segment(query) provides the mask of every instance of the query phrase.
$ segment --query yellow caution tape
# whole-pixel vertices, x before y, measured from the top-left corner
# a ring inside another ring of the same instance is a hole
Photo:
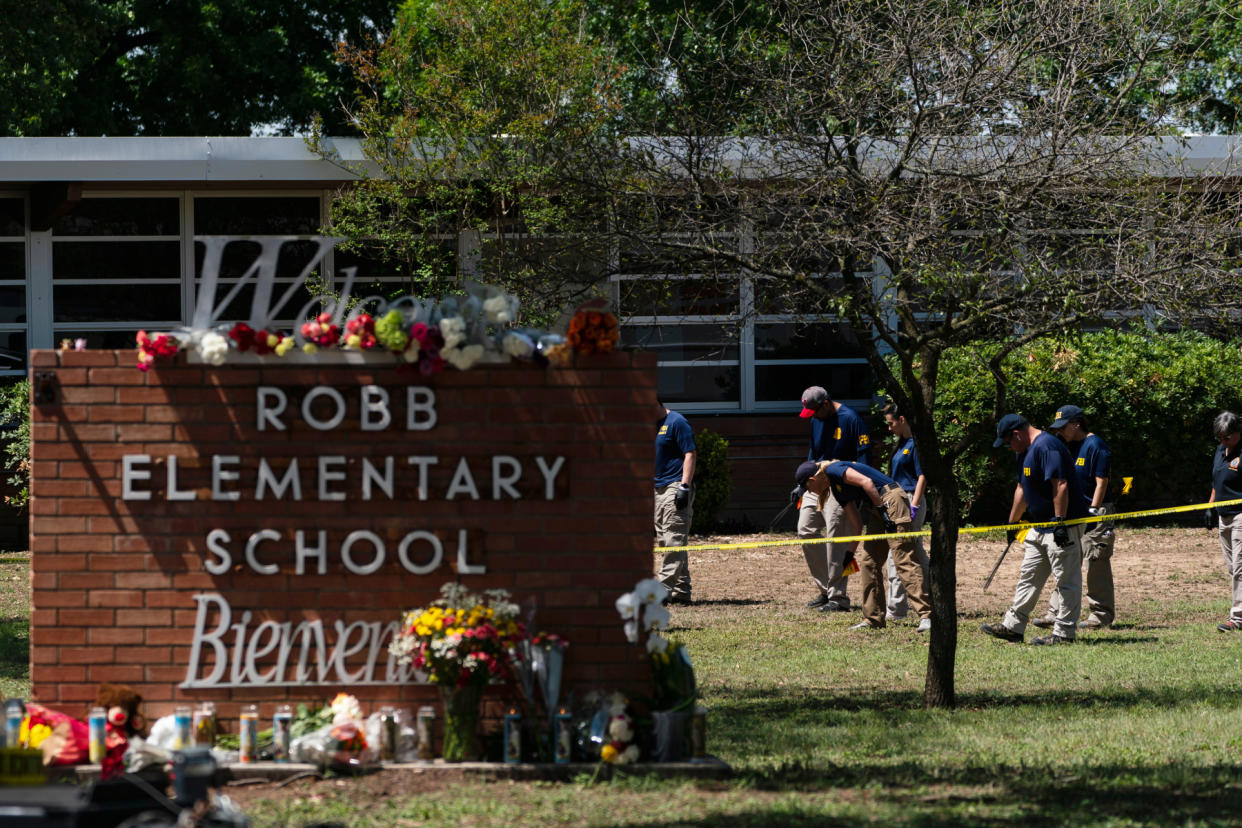
[[[977,535],[1014,529],[1020,531],[1019,540],[1025,537],[1026,531],[1038,527],[1109,522],[1193,511],[1242,504],[1242,499],[1237,499],[1136,511],[1060,521],[1025,522],[977,527],[959,527],[959,535]],[[830,539],[815,537],[727,544],[690,545],[679,547],[657,547],[652,551],[666,553],[672,551],[697,551],[717,549],[740,549],[804,544],[821,542],[846,543],[874,540],[930,536],[931,529],[915,531],[878,534],[837,536]]]

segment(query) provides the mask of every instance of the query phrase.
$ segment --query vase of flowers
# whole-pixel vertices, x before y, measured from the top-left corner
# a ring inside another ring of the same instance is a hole
[[[487,590],[479,596],[456,582],[442,586],[441,597],[428,606],[405,613],[399,634],[395,635],[389,650],[401,664],[408,664],[426,674],[430,683],[439,687],[444,709],[445,731],[442,754],[445,761],[464,761],[476,758],[475,737],[483,688],[489,684],[513,679],[514,673],[510,652],[525,636],[523,625],[517,621],[519,609],[506,590]]]

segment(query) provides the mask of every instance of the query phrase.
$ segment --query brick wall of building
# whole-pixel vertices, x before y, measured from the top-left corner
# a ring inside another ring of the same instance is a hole
[[[32,554],[31,681],[35,700],[80,716],[102,681],[125,682],[141,691],[149,719],[168,713],[179,702],[213,699],[226,720],[244,703],[258,702],[265,718],[279,702],[321,701],[344,689],[370,706],[393,702],[407,709],[435,698],[434,688],[421,685],[330,681],[322,685],[185,688],[183,682],[208,678],[217,665],[211,638],[227,649],[217,685],[295,677],[296,646],[281,661],[280,648],[301,638],[280,636],[277,624],[324,620],[330,655],[340,619],[347,627],[343,674],[364,677],[371,631],[434,598],[459,567],[486,567],[486,573],[459,575],[471,589],[502,587],[536,611],[534,626],[569,638],[565,689],[632,689],[644,674],[642,654],[625,642],[613,601],[651,570],[651,470],[656,367],[652,355],[619,354],[583,359],[571,369],[544,369],[521,364],[481,365],[467,372],[449,370],[430,379],[374,364],[360,366],[268,363],[214,368],[176,360],[140,373],[132,351],[37,352],[32,355],[32,375],[54,374],[53,403],[33,406],[30,547]],[[362,430],[361,389],[370,383],[389,392],[392,424],[381,430]],[[434,393],[435,427],[407,431],[407,386]],[[288,401],[284,412],[258,429],[259,386],[279,388]],[[334,395],[331,388],[348,404],[341,424],[318,431],[302,418],[302,402],[311,395],[310,417],[326,426],[334,410]],[[219,630],[222,602],[249,640],[237,649],[237,629]],[[195,677],[188,676],[196,625],[204,636]],[[284,475],[296,457],[301,500]],[[394,495],[382,491],[387,460],[392,457]],[[437,540],[444,560],[426,575],[413,572],[433,564]],[[375,571],[376,539],[385,547],[385,560]],[[475,500],[460,469],[464,465],[480,496]],[[371,676],[389,678],[383,655]],[[303,530],[302,575],[294,539]],[[259,500],[261,458],[269,473]],[[259,536],[248,559],[247,542],[263,529],[273,535]],[[490,690],[492,713],[504,699]],[[324,530],[325,553],[315,552]]]

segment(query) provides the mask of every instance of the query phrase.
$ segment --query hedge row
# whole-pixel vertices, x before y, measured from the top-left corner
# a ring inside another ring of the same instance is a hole
[[[1089,427],[1108,442],[1114,455],[1113,482],[1127,475],[1134,478],[1134,489],[1120,505],[1133,510],[1201,502],[1211,493],[1212,420],[1223,409],[1242,413],[1242,352],[1238,341],[1222,342],[1194,332],[1164,333],[1105,331],[1040,340],[1014,352],[1006,360],[1008,410],[1022,414],[1037,426],[1047,426],[1059,405],[1074,404],[1085,410]],[[938,430],[946,444],[960,439],[967,424],[994,420],[994,387],[985,365],[999,345],[951,350],[942,361],[937,392]],[[991,445],[995,432],[977,440],[956,466],[967,521],[978,524],[1006,518],[1015,483],[1013,455]]]

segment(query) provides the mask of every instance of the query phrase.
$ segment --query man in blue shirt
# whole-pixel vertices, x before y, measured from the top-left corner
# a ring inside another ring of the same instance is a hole
[[[822,492],[830,488],[833,498],[841,505],[846,524],[852,533],[861,534],[865,523],[880,524],[876,529],[889,532],[911,532],[910,497],[893,479],[863,463],[837,460],[820,462],[818,472],[807,481],[808,491]],[[886,559],[891,555],[906,592],[908,601],[920,618],[917,632],[928,632],[931,627],[931,606],[926,593],[921,566],[916,558],[914,539],[908,537],[863,544],[863,552],[857,556],[862,583],[863,620],[850,629],[876,629],[885,627],[886,589],[881,573]]]
[[[883,411],[889,431],[897,437],[897,444],[890,462],[889,476],[909,495],[913,531],[921,530],[926,516],[925,501],[926,479],[919,462],[910,424],[895,404],[888,404]],[[888,582],[888,607],[885,620],[898,620],[906,617],[909,606],[904,588],[896,567],[894,558],[890,555],[886,565],[886,574]],[[924,583],[928,582],[929,559],[920,538],[914,538],[914,555],[922,570]]]
[[[1055,578],[1058,599],[1056,619],[1052,635],[1033,639],[1031,644],[1044,645],[1074,643],[1081,605],[1081,525],[1055,525],[1029,529],[1024,539],[1024,554],[1013,604],[1000,624],[982,624],[982,632],[1007,641],[1021,642],[1032,610],[1038,601],[1040,591],[1050,574]],[[999,422],[994,447],[1007,446],[1017,457],[1018,480],[1008,523],[1017,523],[1027,511],[1032,522],[1062,521],[1084,517],[1088,514],[1073,467],[1073,460],[1064,444],[1054,436],[1033,426],[1021,415],[1007,414]]]
[[[1111,469],[1111,451],[1103,439],[1088,429],[1084,411],[1077,406],[1066,405],[1059,408],[1048,428],[1066,443],[1072,454],[1076,454],[1074,469],[1090,515],[1101,516],[1114,513],[1113,503],[1107,502]],[[1080,629],[1097,630],[1111,626],[1115,618],[1114,585],[1111,563],[1115,540],[1113,524],[1105,522],[1087,525],[1080,541],[1086,566],[1086,596],[1090,613],[1080,624]],[[1055,624],[1057,593],[1053,592],[1047,615],[1031,622],[1037,627],[1050,628]]]
[[[866,424],[858,414],[844,404],[834,401],[823,387],[813,386],[803,391],[800,417],[811,420],[810,446],[807,461],[818,462],[835,459],[855,461],[870,465],[870,440]],[[818,594],[806,606],[823,611],[847,611],[851,603],[846,591],[847,579],[839,579],[850,545],[818,542],[802,544],[802,548],[808,568],[818,588]],[[834,537],[841,534],[842,512],[840,504],[828,493],[820,495],[799,486],[791,492],[791,499],[796,500],[801,496],[797,533],[800,538]],[[885,541],[871,542],[875,551],[888,550]]]
[[[654,515],[656,547],[686,547],[692,518],[696,448],[692,428],[683,416],[659,403],[655,446],[655,492]],[[669,604],[691,602],[691,583],[686,549],[680,548],[665,554],[657,578],[669,589]]]

